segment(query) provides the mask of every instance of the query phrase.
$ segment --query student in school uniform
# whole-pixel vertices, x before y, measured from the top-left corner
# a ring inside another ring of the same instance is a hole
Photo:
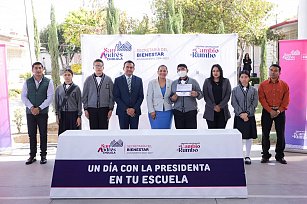
[[[257,132],[255,116],[255,111],[258,104],[258,94],[257,90],[253,87],[249,85],[250,75],[249,71],[244,70],[239,73],[239,85],[232,90],[231,103],[234,109],[235,114],[234,123],[234,128],[238,129],[242,134],[242,138],[245,143],[246,149],[245,164],[251,165],[250,152],[251,152],[252,140],[257,138]]]
[[[109,120],[112,114],[114,106],[113,93],[112,95],[113,89],[113,82],[110,77],[103,73],[104,69],[104,62],[100,59],[96,59],[93,64],[94,73],[87,78],[84,83],[82,101],[83,103],[85,116],[89,119],[90,129],[108,129]]]
[[[82,106],[81,97],[81,92],[80,87],[73,83],[72,79],[73,77],[73,73],[71,69],[66,69],[63,74],[64,83],[60,85],[56,88],[55,95],[55,110],[57,122],[59,126],[58,135],[62,133],[67,130],[76,130],[80,129],[81,125]]]

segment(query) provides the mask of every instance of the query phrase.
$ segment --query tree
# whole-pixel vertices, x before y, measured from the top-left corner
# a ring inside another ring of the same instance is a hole
[[[119,11],[114,6],[114,1],[112,0],[108,0],[107,17],[107,33],[110,34],[118,34],[119,32]]]
[[[225,29],[223,20],[221,19],[219,24],[218,31],[219,34],[224,34],[225,33]]]
[[[267,60],[267,52],[266,48],[267,40],[265,35],[263,39],[262,38],[261,49],[261,55],[260,72],[260,82],[261,82],[267,79],[268,77],[268,73],[267,62],[266,58]]]
[[[33,0],[31,0],[32,10],[33,17],[34,33],[34,41],[35,53],[36,61],[39,61],[40,60],[39,55],[40,57],[40,40],[38,31],[37,22],[35,15],[33,3]]]
[[[182,33],[183,29],[183,12],[180,4],[176,4],[181,2],[178,0],[175,3],[175,0],[156,0],[154,1],[153,2],[153,7],[155,8],[156,20],[156,26],[158,30],[158,33],[167,33],[174,34]]]
[[[106,24],[106,9],[104,8],[96,8],[96,10],[87,10],[83,8],[78,10],[70,12],[62,25],[63,32],[63,36],[66,44],[74,45],[76,47],[81,47],[80,38],[81,34],[105,34],[107,33]]]
[[[54,87],[56,87],[60,84],[59,69],[60,69],[59,64],[59,54],[58,45],[59,47],[57,32],[57,28],[56,24],[54,7],[55,6],[51,5],[50,19],[51,23],[50,25],[48,41],[49,51],[51,58],[52,76]]]
[[[259,45],[259,43],[265,34],[266,29],[264,24],[264,20],[268,15],[272,8],[272,3],[262,0],[183,0],[176,0],[175,9],[182,8],[183,16],[183,33],[209,33],[214,34],[222,32],[220,28],[222,21],[224,25],[224,33],[238,33],[239,38],[238,43],[238,47],[240,48],[238,66],[240,67],[246,45]],[[160,33],[163,23],[167,22],[165,17],[167,13],[166,0],[153,0],[153,7],[156,18],[156,24]]]

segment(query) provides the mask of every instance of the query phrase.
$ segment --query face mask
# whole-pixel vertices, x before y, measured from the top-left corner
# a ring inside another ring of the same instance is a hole
[[[178,74],[178,76],[182,78],[187,76],[187,71],[179,71]]]

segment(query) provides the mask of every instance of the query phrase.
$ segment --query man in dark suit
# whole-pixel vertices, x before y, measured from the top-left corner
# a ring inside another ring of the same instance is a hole
[[[143,87],[142,79],[138,77],[133,75],[135,68],[135,63],[129,60],[124,63],[123,71],[124,69],[124,75],[116,78],[114,84],[113,95],[114,99],[117,104],[116,115],[118,115],[119,121],[120,129],[138,129],[139,117],[141,114],[141,109],[140,107],[144,98]]]

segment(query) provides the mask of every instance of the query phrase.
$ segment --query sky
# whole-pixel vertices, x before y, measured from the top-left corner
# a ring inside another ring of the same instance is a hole
[[[50,13],[51,1],[55,7],[56,15],[56,19],[58,23],[62,23],[69,12],[75,10],[79,8],[83,5],[83,2],[93,1],[95,0],[33,0],[35,9],[35,13],[37,20],[39,30],[45,28],[50,22]],[[5,0],[0,0],[0,32],[4,30],[13,30],[20,33],[25,33],[25,17],[24,0]],[[277,4],[274,10],[274,14],[268,23],[269,26],[283,21],[288,18],[292,18],[297,15],[297,9],[299,0],[266,0]],[[126,11],[127,15],[136,18],[140,18],[146,14],[151,14],[151,7],[150,9],[151,1],[149,0],[114,0],[115,6],[122,11]],[[30,7],[30,0],[25,0],[27,2],[26,6]],[[28,15],[32,15],[30,14],[31,9],[29,8]],[[105,0],[105,4],[107,4],[107,0]]]

